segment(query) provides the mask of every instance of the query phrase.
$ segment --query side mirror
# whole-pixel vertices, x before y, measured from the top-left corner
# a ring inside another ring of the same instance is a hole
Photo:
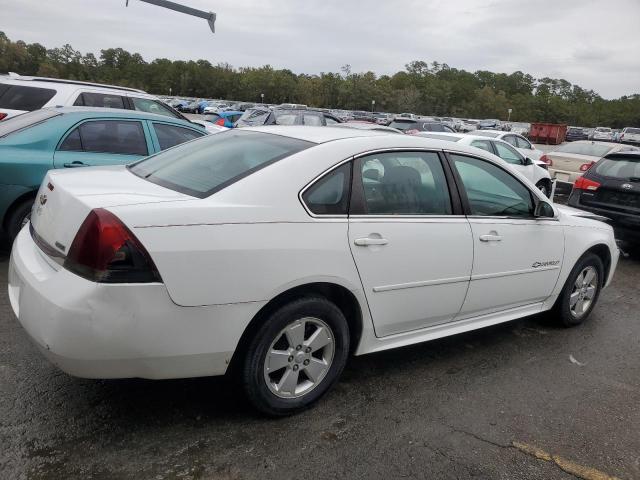
[[[527,166],[533,165],[533,161],[528,157],[525,157],[524,160],[524,165]]]
[[[547,202],[540,200],[536,205],[534,211],[534,218],[554,218],[555,215],[553,207]]]

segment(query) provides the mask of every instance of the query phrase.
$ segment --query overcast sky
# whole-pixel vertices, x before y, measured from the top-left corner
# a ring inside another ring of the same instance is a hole
[[[125,0],[0,0],[0,27],[11,39],[38,42],[50,48],[68,43],[80,51],[98,53],[101,48],[118,47],[142,54],[147,61],[157,57],[186,60],[204,58],[214,63],[225,62],[237,67],[270,65],[300,73],[338,72],[343,64],[350,64],[353,71],[373,71],[379,74],[393,74],[411,60],[436,61],[471,71],[479,69],[510,73],[519,70],[537,77],[562,78],[610,98],[640,92],[640,0],[634,0],[353,0],[177,0],[183,4],[217,13],[216,34],[211,33],[205,21],[134,0],[125,9]]]

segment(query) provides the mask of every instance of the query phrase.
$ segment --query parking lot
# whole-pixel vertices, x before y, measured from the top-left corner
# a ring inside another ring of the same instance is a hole
[[[170,381],[121,380],[101,381],[77,379],[60,372],[40,355],[11,313],[6,289],[9,248],[5,241],[0,254],[0,393],[1,431],[0,477],[9,479],[114,478],[196,479],[305,478],[589,478],[640,478],[640,380],[639,372],[640,336],[638,284],[640,280],[640,260],[622,258],[613,285],[605,291],[589,323],[576,329],[561,329],[543,318],[534,317],[399,350],[353,358],[335,389],[314,408],[296,416],[279,420],[264,419],[247,406],[229,378],[207,378]]]

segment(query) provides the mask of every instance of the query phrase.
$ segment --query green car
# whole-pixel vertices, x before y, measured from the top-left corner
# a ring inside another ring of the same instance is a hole
[[[0,228],[13,239],[29,219],[32,205],[39,187],[47,171],[51,169],[122,164],[126,164],[181,143],[203,136],[208,134],[201,126],[184,120],[138,111],[103,108],[71,107],[53,107],[26,113],[0,122]]]

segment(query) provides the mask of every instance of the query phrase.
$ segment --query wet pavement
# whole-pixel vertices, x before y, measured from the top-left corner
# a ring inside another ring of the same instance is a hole
[[[613,285],[605,292],[587,325],[566,330],[539,316],[415,346],[351,359],[339,384],[315,408],[294,417],[276,420],[261,417],[249,408],[228,378],[210,378],[166,381],[126,380],[101,381],[77,379],[60,372],[42,357],[11,313],[6,288],[8,257],[6,245],[0,255],[0,479],[243,479],[336,478],[485,479],[640,478],[640,260],[622,259]]]

